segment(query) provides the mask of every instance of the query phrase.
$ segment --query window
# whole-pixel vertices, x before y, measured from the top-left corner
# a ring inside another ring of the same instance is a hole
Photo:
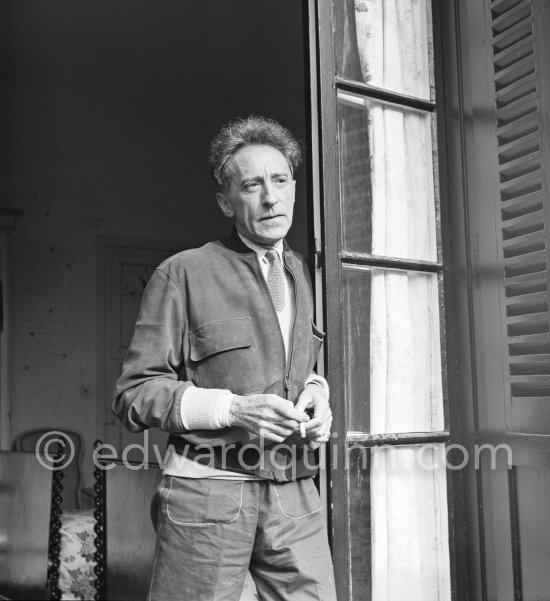
[[[328,375],[331,382],[335,418],[330,456],[332,519],[331,526],[338,588],[343,599],[372,601],[441,601],[450,599],[450,583],[445,448],[446,439],[443,341],[442,265],[437,174],[436,100],[433,71],[432,10],[430,0],[336,0],[318,3],[322,142],[325,279]]]

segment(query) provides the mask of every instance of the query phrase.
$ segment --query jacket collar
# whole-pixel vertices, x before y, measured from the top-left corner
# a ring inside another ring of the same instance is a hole
[[[234,226],[229,236],[221,240],[222,244],[228,248],[234,251],[242,254],[246,254],[255,253],[255,251],[247,246],[243,242],[239,236],[237,231]],[[283,241],[283,253],[291,252],[285,238]]]

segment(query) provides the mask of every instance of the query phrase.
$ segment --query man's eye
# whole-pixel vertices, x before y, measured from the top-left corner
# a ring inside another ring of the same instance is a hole
[[[247,191],[251,191],[257,188],[258,184],[257,182],[252,182],[244,185],[244,189]]]
[[[277,178],[275,179],[275,183],[278,185],[283,185],[287,183],[288,179],[284,177],[280,177],[282,178]]]

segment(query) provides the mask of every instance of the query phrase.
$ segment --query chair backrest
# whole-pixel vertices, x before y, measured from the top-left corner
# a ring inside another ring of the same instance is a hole
[[[11,599],[48,599],[47,583],[48,549],[52,492],[52,471],[41,465],[34,453],[7,451],[0,451],[0,594]]]
[[[53,446],[47,447],[48,441],[62,440],[66,445],[65,453],[74,454],[71,461],[64,466],[62,483],[63,487],[62,496],[62,509],[66,511],[80,508],[81,461],[82,447],[82,439],[79,433],[68,430],[59,430],[51,429],[36,429],[22,432],[17,435],[13,442],[12,447],[15,451],[35,452],[37,445],[40,441],[41,450],[47,448],[49,454],[53,456],[56,450]]]
[[[146,599],[154,561],[156,538],[150,515],[151,503],[162,476],[162,471],[158,465],[148,464],[147,468],[133,469],[121,462],[112,462],[113,466],[105,472],[105,506],[106,566],[106,598],[112,601],[137,601]]]

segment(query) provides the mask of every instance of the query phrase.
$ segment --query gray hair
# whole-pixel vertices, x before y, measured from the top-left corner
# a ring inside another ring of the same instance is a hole
[[[274,120],[252,115],[246,118],[242,118],[231,121],[224,125],[210,145],[209,163],[212,176],[220,190],[226,190],[230,180],[227,168],[229,161],[237,151],[246,146],[255,144],[272,146],[278,150],[285,156],[292,173],[300,166],[302,159],[301,148],[291,132]]]

